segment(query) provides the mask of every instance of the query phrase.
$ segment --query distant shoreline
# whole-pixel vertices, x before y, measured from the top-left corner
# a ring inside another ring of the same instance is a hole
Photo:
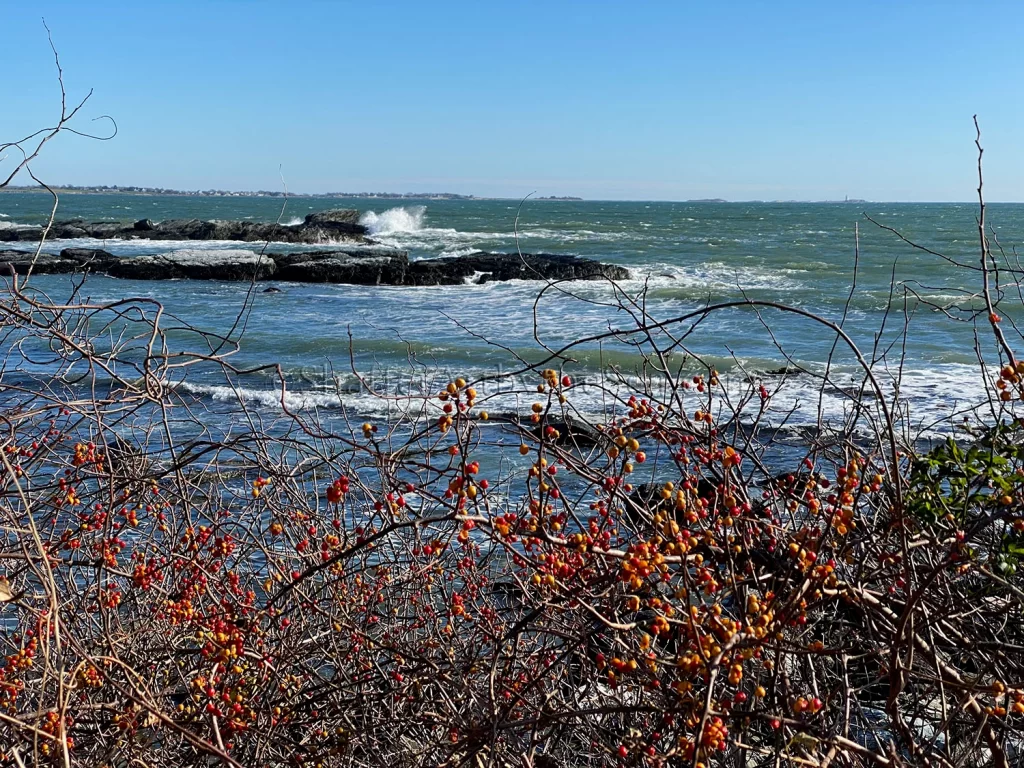
[[[318,198],[412,199],[467,200],[487,199],[473,196],[450,193],[425,193],[421,194],[403,193],[301,193],[274,191],[181,190],[158,188],[103,186],[73,186],[50,186],[54,192],[66,194],[106,194],[144,196],[217,197],[244,197],[289,198],[293,197]],[[0,192],[47,193],[47,189],[37,186],[3,187]]]
[[[51,186],[52,191],[63,194],[107,194],[141,196],[204,197],[229,198],[286,198],[337,199],[430,200],[503,200],[512,198],[483,197],[450,193],[373,193],[369,192],[353,193],[340,192],[320,193],[299,193],[275,191],[180,190],[159,188],[103,186]],[[47,189],[36,186],[0,187],[0,193],[8,192],[29,193],[48,193]],[[549,196],[530,199],[540,201],[583,201],[583,198],[568,196]]]
[[[521,201],[521,197],[480,196],[451,193],[378,193],[370,192],[352,193],[348,192],[310,193],[273,191],[181,190],[142,187],[92,186],[51,186],[52,191],[66,195],[86,195],[105,194],[147,197],[256,198],[353,199],[384,200],[489,201]],[[697,198],[680,200],[644,199],[584,198],[573,196],[543,196],[527,198],[531,202],[611,202],[703,204],[773,204],[894,205],[946,204],[951,205],[976,204],[977,200],[952,200],[914,201],[872,200],[857,198],[816,200],[772,199],[729,200],[721,198]],[[0,193],[47,193],[47,189],[35,185],[0,187]],[[989,204],[1020,205],[1023,201],[992,200]]]

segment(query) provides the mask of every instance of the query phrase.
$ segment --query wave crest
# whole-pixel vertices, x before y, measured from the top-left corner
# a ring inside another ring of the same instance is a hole
[[[421,206],[398,207],[389,209],[379,214],[373,211],[367,211],[360,219],[360,223],[367,227],[370,234],[375,235],[387,235],[402,232],[416,232],[422,230],[427,206]]]

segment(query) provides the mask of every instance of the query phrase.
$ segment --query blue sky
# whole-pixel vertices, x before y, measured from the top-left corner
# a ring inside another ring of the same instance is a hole
[[[283,176],[291,191],[442,191],[516,197],[531,193],[611,199],[778,199],[967,200],[975,187],[971,116],[978,112],[984,132],[987,192],[992,200],[1024,200],[1024,2],[996,2],[507,2],[73,2],[0,0],[3,29],[0,135],[6,138],[48,124],[59,107],[52,60],[40,19],[45,16],[59,49],[71,97],[95,90],[79,128],[100,113],[115,115],[121,133],[107,144],[64,135],[34,167],[52,183],[156,185],[174,188],[279,189]]]

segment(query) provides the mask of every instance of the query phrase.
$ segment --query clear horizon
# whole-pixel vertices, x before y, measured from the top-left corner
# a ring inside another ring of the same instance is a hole
[[[437,190],[417,192],[376,191],[345,192],[338,189],[327,192],[289,191],[285,195],[290,198],[409,200],[426,200],[439,195],[458,195],[458,199],[543,202],[554,201],[664,203],[716,203],[725,204],[764,203],[835,204],[842,203],[856,204],[860,202],[883,205],[978,205],[977,197],[958,200],[877,200],[857,198],[841,199],[730,199],[714,197],[677,199],[580,197],[576,196],[551,196],[547,198],[535,195],[517,197],[496,195],[490,196],[456,193],[444,190]],[[210,188],[198,189],[177,189],[163,187],[168,196],[211,197],[258,196],[269,193],[285,194],[274,190],[237,190]],[[119,187],[115,194],[161,196],[158,192],[121,192],[128,187],[138,187],[142,185],[74,185],[48,184],[52,189],[73,194],[101,194],[100,186]],[[6,192],[46,193],[46,189],[38,186],[22,186],[12,185],[0,191],[0,195]],[[991,200],[986,198],[985,205],[1024,205],[1024,200]]]
[[[1012,3],[947,3],[859,4],[855,10],[786,2],[767,9],[749,2],[719,9],[654,2],[628,10],[608,3],[480,7],[456,2],[429,8],[409,3],[367,4],[308,2],[282,8],[268,3],[79,4],[43,1],[28,9],[7,4],[5,61],[9,77],[2,140],[11,140],[52,123],[60,104],[54,65],[41,18],[45,16],[61,58],[70,102],[95,89],[75,128],[88,131],[99,114],[116,118],[120,134],[109,143],[62,135],[33,166],[41,178],[55,184],[144,186],[183,189],[338,191],[452,193],[482,197],[575,196],[591,200],[840,200],[849,198],[898,202],[970,202],[977,183],[972,115],[979,114],[985,147],[986,197],[992,202],[1024,200],[1024,151],[1020,144],[1022,56],[1016,38],[1024,26],[1024,8]]]

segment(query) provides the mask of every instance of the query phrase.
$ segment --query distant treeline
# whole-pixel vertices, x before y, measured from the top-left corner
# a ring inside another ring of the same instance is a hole
[[[295,197],[322,198],[371,198],[394,199],[444,199],[461,200],[480,199],[470,195],[461,195],[453,193],[417,193],[333,192],[313,194],[263,190],[255,191],[201,190],[179,190],[155,187],[106,185],[90,186],[67,185],[50,187],[55,191],[59,192],[85,194],[128,194],[205,197]],[[36,186],[22,186],[0,188],[4,192],[36,192],[45,190]]]

